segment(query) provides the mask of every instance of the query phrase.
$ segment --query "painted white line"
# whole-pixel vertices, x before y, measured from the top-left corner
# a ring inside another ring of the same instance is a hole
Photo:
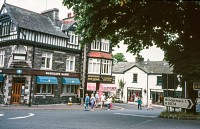
[[[149,122],[153,120],[149,120],[142,122],[137,124],[137,125],[141,125]]]
[[[152,116],[146,115],[142,115],[130,114],[117,113],[113,113],[119,115],[121,115],[131,116],[142,117],[146,117],[150,118],[148,117],[153,118],[157,118],[157,116]]]
[[[30,114],[27,116],[20,117],[8,118],[9,119],[22,119],[30,117],[36,115],[32,113],[28,113]]]
[[[4,114],[0,114],[0,116],[4,116]]]

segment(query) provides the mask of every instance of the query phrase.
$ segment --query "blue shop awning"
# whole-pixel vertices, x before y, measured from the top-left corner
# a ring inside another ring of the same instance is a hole
[[[3,82],[3,74],[0,74],[0,82]]]
[[[79,78],[63,78],[62,81],[63,84],[74,85],[80,85],[81,84]]]
[[[46,76],[37,76],[37,84],[58,84],[58,82],[56,77]]]

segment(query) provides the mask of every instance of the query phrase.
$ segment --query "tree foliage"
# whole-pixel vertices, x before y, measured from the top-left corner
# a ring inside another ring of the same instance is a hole
[[[174,68],[174,72],[182,75],[186,78],[190,78],[197,81],[200,73],[200,58],[199,60],[200,52],[200,24],[200,4],[195,1],[186,2],[188,1],[182,1],[152,0],[95,0],[63,0],[64,5],[68,7],[72,7],[76,15],[76,19],[79,23],[77,32],[81,34],[83,38],[83,43],[87,43],[90,42],[96,38],[105,38],[110,39],[113,44],[115,45],[119,43],[119,41],[124,40],[124,43],[128,45],[128,51],[137,54],[143,49],[153,45],[154,44],[164,50],[166,59]]]
[[[127,62],[127,61],[123,53],[117,53],[112,56],[114,59],[115,60],[117,61],[115,62]]]

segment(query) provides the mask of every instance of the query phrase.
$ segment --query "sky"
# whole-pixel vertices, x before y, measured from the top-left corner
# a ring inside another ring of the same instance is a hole
[[[63,0],[6,0],[6,3],[8,3],[25,9],[30,10],[34,12],[40,13],[48,9],[57,8],[59,9],[59,18],[62,19],[66,18],[67,17],[67,13],[70,12],[67,8],[68,7],[63,6],[62,3]],[[142,50],[140,54],[144,59],[145,61],[149,59],[151,61],[162,61],[164,57],[164,52],[160,49],[153,46],[148,49]],[[130,62],[134,62],[135,60],[135,56],[132,55],[134,54],[128,53],[126,52],[127,46],[120,42],[119,44],[120,48],[115,47],[113,53],[114,54],[118,53],[122,53],[124,54],[127,61]],[[0,6],[2,6],[4,2],[4,0],[0,0]]]

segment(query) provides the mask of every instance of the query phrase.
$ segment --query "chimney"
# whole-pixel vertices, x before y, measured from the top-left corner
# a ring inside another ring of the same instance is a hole
[[[50,18],[55,25],[56,21],[60,20],[59,19],[59,9],[55,8],[52,9],[46,10],[42,12],[41,13],[41,14]]]
[[[144,58],[142,56],[138,56],[136,57],[135,58],[135,62],[138,63],[144,62]]]

